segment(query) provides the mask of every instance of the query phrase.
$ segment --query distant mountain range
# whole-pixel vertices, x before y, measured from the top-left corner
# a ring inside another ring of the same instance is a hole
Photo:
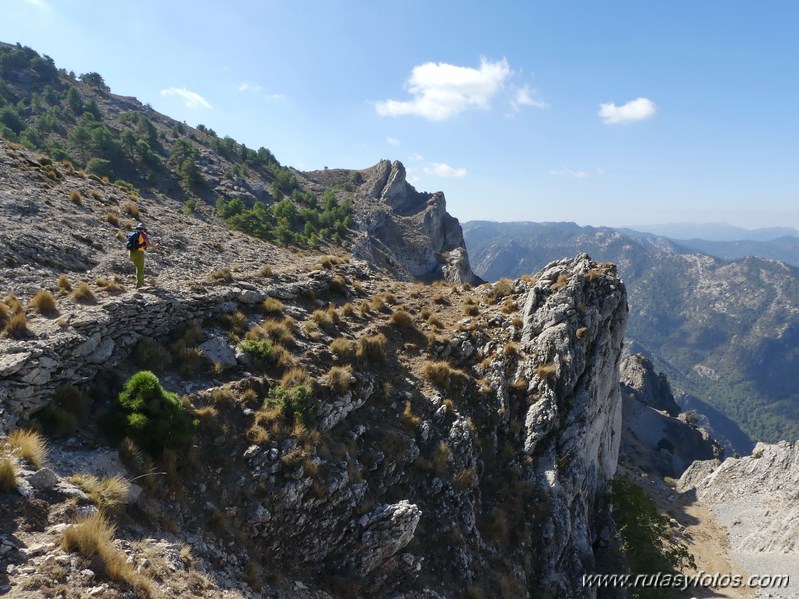
[[[700,239],[710,241],[751,241],[768,242],[784,237],[799,237],[799,230],[788,227],[774,227],[754,229],[747,229],[721,223],[707,223],[703,224],[689,223],[672,223],[670,224],[648,225],[633,226],[619,229],[625,232],[630,231],[648,233],[677,240]]]
[[[750,256],[780,261],[799,267],[799,231],[789,228],[775,228],[748,230],[726,225],[663,225],[638,229],[620,228],[620,232],[635,238],[646,236],[666,238],[690,252],[698,251],[709,255],[727,260],[733,260]]]
[[[799,439],[799,313],[799,268],[780,262],[749,257],[729,261],[710,256],[667,238],[639,232],[623,232],[609,228],[582,227],[572,223],[499,223],[476,221],[463,224],[464,235],[474,273],[488,280],[534,273],[551,261],[586,251],[593,259],[616,263],[629,291],[630,316],[627,333],[628,341],[638,344],[668,376],[678,391],[703,399],[739,424],[753,439],[771,441]]]

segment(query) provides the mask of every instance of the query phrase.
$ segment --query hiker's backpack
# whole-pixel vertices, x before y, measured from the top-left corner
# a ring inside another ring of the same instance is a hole
[[[126,247],[129,250],[138,250],[140,242],[139,235],[139,230],[134,230],[129,233],[127,238]]]

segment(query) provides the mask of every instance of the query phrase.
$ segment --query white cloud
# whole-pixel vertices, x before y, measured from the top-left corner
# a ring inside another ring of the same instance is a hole
[[[584,179],[595,175],[599,176],[604,175],[605,171],[601,168],[594,169],[594,171],[584,171],[574,170],[563,167],[561,169],[549,171],[549,174],[555,176],[560,176],[577,179]]]
[[[549,106],[547,103],[537,98],[537,91],[526,84],[525,86],[516,90],[514,95],[510,101],[513,113],[517,113],[524,107],[544,108]]]
[[[422,170],[427,174],[444,178],[460,178],[467,175],[467,170],[464,168],[455,168],[443,163],[434,163],[426,167]]]
[[[211,107],[210,103],[197,93],[184,88],[173,88],[164,89],[160,92],[162,96],[177,96],[184,99],[186,107],[192,109],[199,107],[210,109]]]
[[[375,106],[378,113],[383,116],[417,115],[436,121],[445,120],[470,108],[489,108],[491,100],[511,74],[510,67],[505,59],[495,62],[491,62],[483,58],[479,69],[448,64],[428,62],[414,67],[407,83],[407,90],[415,97],[410,101],[387,100],[377,102]]]
[[[259,85],[250,83],[245,81],[239,86],[238,90],[241,92],[258,92],[262,90],[262,87]]]
[[[401,141],[395,138],[389,137],[386,140],[388,144],[393,145],[395,146],[400,145]]]
[[[646,98],[638,98],[618,107],[613,103],[605,103],[601,104],[598,114],[602,119],[605,124],[624,124],[646,119],[654,115],[657,109],[655,103]]]
[[[411,160],[416,161],[422,161],[424,160],[424,156],[418,153],[415,153],[410,156],[410,158]]]

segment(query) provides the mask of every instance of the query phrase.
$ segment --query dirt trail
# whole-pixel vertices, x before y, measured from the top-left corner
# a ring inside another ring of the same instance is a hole
[[[697,566],[697,572],[685,572],[690,575],[696,573],[740,575],[742,580],[746,580],[747,574],[732,558],[726,530],[707,507],[685,494],[677,498],[676,503],[678,508],[674,515],[676,520],[685,526],[685,534],[689,549],[694,556]],[[742,599],[751,599],[755,597],[754,590],[746,588],[694,587],[679,597]]]

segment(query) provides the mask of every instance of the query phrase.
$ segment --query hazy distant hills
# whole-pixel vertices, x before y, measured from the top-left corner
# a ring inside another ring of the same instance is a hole
[[[633,226],[621,230],[625,232],[630,231],[642,232],[678,240],[697,239],[712,241],[755,241],[766,242],[785,237],[799,237],[799,230],[788,227],[774,227],[755,229],[746,229],[726,224],[716,223],[703,224],[689,223],[674,223],[670,224]]]
[[[687,225],[669,225],[645,227],[638,229],[618,229],[623,233],[639,239],[643,236],[666,237],[681,247],[693,251],[698,251],[723,259],[732,260],[751,256],[782,261],[795,266],[799,266],[799,230],[778,227],[765,229],[749,230],[723,225]]]
[[[658,362],[675,386],[710,403],[737,422],[753,438],[772,441],[799,439],[799,268],[753,257],[727,261],[706,255],[664,237],[643,233],[625,233],[609,228],[581,227],[573,223],[499,223],[476,221],[462,225],[474,272],[489,280],[535,272],[550,261],[585,251],[596,260],[616,263],[629,291],[630,316],[627,338],[643,346]]]

